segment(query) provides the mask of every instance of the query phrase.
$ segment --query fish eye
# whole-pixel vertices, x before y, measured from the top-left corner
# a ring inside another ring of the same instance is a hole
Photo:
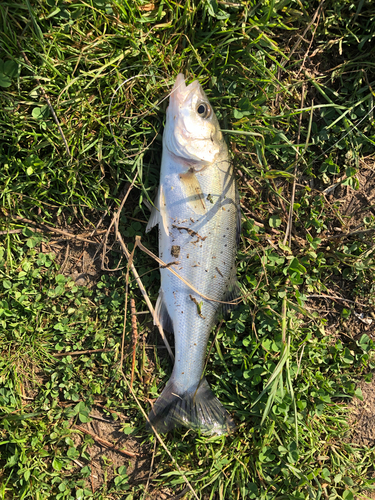
[[[200,103],[197,107],[197,112],[201,117],[205,119],[209,117],[211,113],[211,110],[208,104],[204,103]]]

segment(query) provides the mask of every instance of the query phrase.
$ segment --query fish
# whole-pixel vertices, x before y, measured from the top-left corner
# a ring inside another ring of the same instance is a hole
[[[163,145],[159,187],[146,232],[158,225],[159,237],[159,258],[166,264],[160,267],[161,283],[154,313],[165,330],[175,333],[175,359],[172,374],[164,389],[150,411],[148,418],[155,430],[161,434],[181,426],[195,430],[204,435],[220,435],[232,432],[236,424],[231,416],[213,393],[203,373],[208,339],[221,311],[229,306],[221,303],[228,303],[239,296],[235,262],[241,227],[241,216],[238,191],[231,160],[217,117],[200,83],[196,80],[186,86],[184,76],[181,72],[177,77],[169,99],[163,136]],[[171,267],[182,279],[170,272]]]

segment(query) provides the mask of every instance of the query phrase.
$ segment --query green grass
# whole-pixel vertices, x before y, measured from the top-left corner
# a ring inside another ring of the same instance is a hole
[[[118,370],[124,319],[125,271],[103,272],[96,285],[88,290],[60,273],[54,252],[44,250],[50,238],[19,218],[77,232],[92,231],[102,216],[107,228],[127,185],[138,174],[135,186],[122,212],[119,227],[131,251],[136,234],[156,254],[156,235],[145,235],[143,223],[150,215],[142,200],[153,200],[158,182],[166,99],[177,73],[183,71],[190,81],[199,78],[216,110],[230,146],[239,181],[243,219],[242,239],[238,255],[238,274],[244,301],[222,325],[207,365],[207,376],[216,394],[233,414],[239,429],[231,436],[208,439],[180,429],[164,438],[167,447],[201,499],[356,499],[375,486],[373,475],[374,450],[351,443],[347,407],[361,379],[370,380],[374,364],[372,339],[353,330],[355,307],[349,302],[308,302],[307,295],[339,296],[360,302],[367,317],[375,301],[373,232],[327,241],[338,226],[343,232],[374,228],[374,216],[364,199],[362,219],[354,221],[343,210],[343,200],[322,191],[337,182],[356,190],[360,173],[374,166],[375,10],[370,1],[326,0],[314,18],[319,2],[299,0],[218,2],[211,0],[176,2],[165,1],[19,1],[0,4],[0,232],[0,260],[0,499],[147,498],[146,481],[138,481],[121,468],[92,493],[87,447],[93,441],[87,435],[82,445],[75,445],[73,423],[86,423],[96,402],[125,416],[124,430],[151,456],[155,438],[146,432],[144,417]],[[172,369],[164,350],[138,348],[134,390],[144,408],[159,394]],[[187,485],[165,450],[158,445],[149,493],[160,488],[178,494]],[[154,261],[137,250],[134,262],[154,303],[158,292],[158,272]],[[136,316],[147,346],[162,343],[151,331],[149,314]],[[284,242],[294,175],[296,179],[291,246]],[[148,309],[134,280],[129,282],[129,297],[135,297],[138,312]],[[131,345],[131,317],[126,319],[126,355]],[[113,269],[120,259],[118,246],[108,254]],[[81,350],[104,350],[78,356],[53,356]],[[130,374],[130,358],[127,354],[123,370]],[[46,99],[46,94],[60,125],[61,134]],[[332,309],[327,318],[320,308]]]

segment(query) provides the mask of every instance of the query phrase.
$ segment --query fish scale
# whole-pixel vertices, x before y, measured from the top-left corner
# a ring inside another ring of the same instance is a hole
[[[161,285],[156,311],[164,328],[174,331],[175,339],[175,363],[171,377],[149,416],[152,423],[158,432],[164,432],[180,425],[198,429],[207,434],[221,434],[230,430],[234,425],[230,416],[211,391],[206,380],[202,376],[209,334],[216,321],[221,301],[231,299],[236,288],[235,275],[236,244],[239,226],[238,195],[228,151],[213,110],[207,119],[198,115],[199,105],[211,106],[197,80],[186,87],[182,75],[178,75],[167,113],[167,120],[163,138],[163,152],[159,191],[147,230],[159,224],[159,257],[204,296],[215,300],[208,300],[196,293],[185,283],[165,268],[161,268]]]

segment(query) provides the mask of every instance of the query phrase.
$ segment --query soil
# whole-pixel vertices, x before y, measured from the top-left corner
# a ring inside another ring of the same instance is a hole
[[[48,245],[49,250],[56,254],[57,263],[61,265],[59,273],[69,277],[75,281],[78,286],[85,286],[89,288],[95,286],[101,275],[101,253],[96,246],[84,242],[76,241],[70,241],[64,243],[56,242]]]
[[[124,418],[114,421],[98,409],[93,409],[90,415],[93,421],[83,424],[79,424],[79,428],[87,430],[90,434],[95,436],[93,445],[87,447],[86,451],[90,457],[90,461],[85,461],[81,458],[75,462],[79,468],[90,464],[91,474],[87,481],[87,487],[94,492],[104,484],[111,486],[114,478],[119,467],[126,466],[130,486],[141,484],[146,485],[150,477],[150,483],[146,500],[166,500],[174,497],[174,493],[169,490],[155,490],[152,483],[157,467],[154,462],[150,476],[150,470],[154,452],[153,447],[144,445],[136,438],[125,434],[122,429]],[[75,445],[81,447],[86,434],[78,429],[73,439]],[[114,445],[114,448],[98,442],[97,438],[102,439]],[[136,454],[136,457],[129,457],[118,450],[122,450]],[[124,499],[127,494],[124,490]]]
[[[117,470],[120,466],[126,466],[130,481],[134,483],[135,477],[137,482],[147,482],[152,456],[152,450],[142,446],[136,439],[124,434],[121,421],[113,421],[107,416],[94,408],[89,416],[92,417],[91,423],[79,424],[79,427],[85,429],[96,437],[107,441],[113,444],[116,449],[112,448],[100,443],[94,439],[94,444],[85,449],[90,456],[90,464],[92,472],[90,480],[91,488],[95,491],[104,483],[110,483],[114,477]],[[78,430],[75,436],[75,443],[77,446],[82,445],[85,434]],[[117,449],[126,451],[138,455],[135,457],[128,457]]]
[[[325,196],[332,209],[336,205],[336,212],[341,215],[328,224],[328,229],[321,237],[330,239],[326,244],[334,250],[337,246],[340,252],[343,241],[349,246],[354,237],[357,241],[361,238],[368,240],[374,236],[375,232],[368,231],[364,223],[364,217],[371,217],[375,215],[375,161],[371,158],[360,159],[359,169],[356,175],[359,185],[357,191],[334,180],[330,187],[319,186],[319,192],[325,191]],[[330,289],[324,294],[310,296],[306,307],[312,311],[318,311],[321,317],[325,318],[327,322],[325,329],[327,334],[331,336],[333,342],[338,337],[351,338],[353,342],[359,340],[363,334],[367,334],[371,339],[375,341],[375,315],[368,303],[365,289],[363,299],[357,297],[353,300],[353,287],[355,283],[348,276],[346,280],[341,276],[332,277]],[[350,311],[350,316],[345,319],[342,314],[344,309]],[[370,281],[367,285],[370,292],[371,285]],[[351,233],[357,233],[351,237]]]
[[[350,441],[361,446],[370,447],[375,447],[375,428],[374,424],[375,420],[375,377],[373,377],[370,383],[363,380],[359,385],[362,391],[363,397],[363,402],[358,398],[354,398],[350,406],[351,412],[351,432]]]
[[[345,186],[341,186],[336,189],[335,198],[343,200],[342,207],[342,215],[345,217],[350,217],[347,230],[360,230],[363,226],[363,217],[371,215],[375,215],[375,161],[371,158],[364,158],[360,160],[358,171],[356,175],[359,182],[358,190],[354,190]]]
[[[358,387],[362,389],[363,401],[358,398],[354,398],[349,405],[350,413],[349,421],[350,433],[347,437],[347,441],[364,447],[373,448],[375,447],[375,428],[374,424],[375,418],[375,378],[374,375],[372,379],[369,383],[362,380]],[[360,496],[367,499],[375,500],[375,491],[368,491]],[[369,472],[375,478],[375,470]]]

